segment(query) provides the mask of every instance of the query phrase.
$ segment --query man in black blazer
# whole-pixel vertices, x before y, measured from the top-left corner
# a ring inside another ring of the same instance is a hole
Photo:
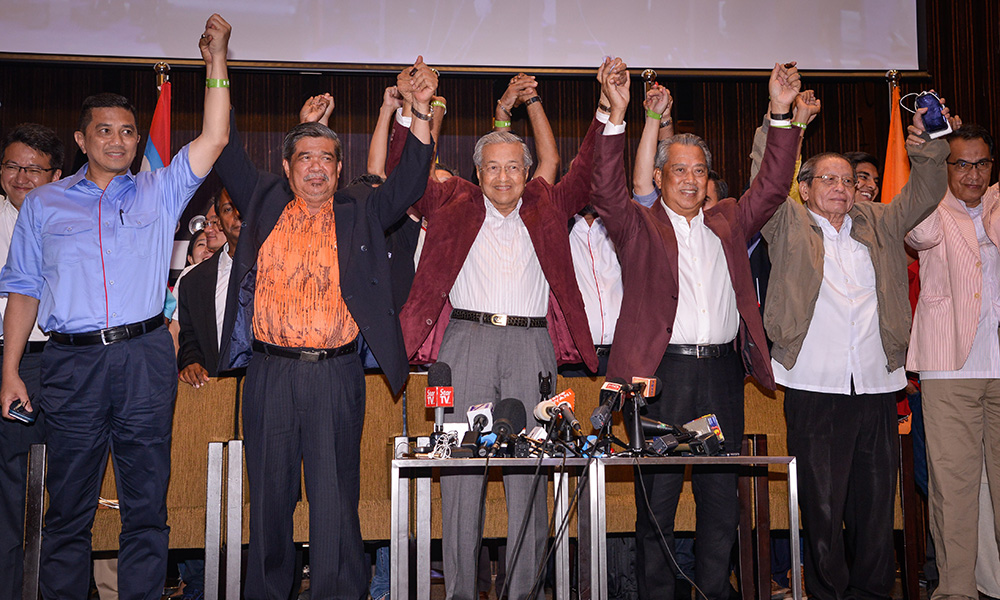
[[[283,168],[288,179],[257,170],[246,155],[236,130],[215,168],[244,219],[244,229],[234,257],[220,356],[220,369],[248,366],[244,388],[243,419],[250,501],[250,541],[245,598],[287,599],[291,591],[294,560],[292,517],[298,495],[302,465],[310,508],[311,591],[314,597],[357,600],[365,595],[367,580],[359,518],[360,445],[365,403],[364,371],[356,351],[358,335],[363,335],[395,393],[404,385],[408,370],[401,329],[393,303],[384,233],[423,194],[433,152],[430,130],[430,99],[437,86],[437,75],[419,59],[397,77],[397,88],[413,102],[415,120],[399,166],[379,189],[360,184],[336,191],[341,168],[341,149],[337,135],[320,123],[303,123],[290,130],[283,145]]]
[[[178,320],[180,324],[178,362],[180,380],[195,387],[200,387],[212,377],[218,376],[219,348],[230,273],[242,224],[240,215],[227,191],[223,189],[215,196],[214,207],[219,223],[218,227],[225,236],[226,242],[217,252],[187,273],[183,279],[184,285],[174,289],[178,292]]]

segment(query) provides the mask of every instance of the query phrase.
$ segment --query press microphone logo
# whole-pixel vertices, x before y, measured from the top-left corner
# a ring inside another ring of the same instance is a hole
[[[437,407],[453,407],[453,388],[449,387],[442,387],[439,393]]]

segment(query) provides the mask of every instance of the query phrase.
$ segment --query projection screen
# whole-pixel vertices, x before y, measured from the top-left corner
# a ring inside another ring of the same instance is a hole
[[[654,68],[711,70],[768,68],[776,60],[796,58],[801,68],[812,70],[919,70],[917,0],[580,0],[423,0],[418,2],[391,0],[221,0],[0,0],[0,53],[163,59],[198,58],[195,43],[211,10],[221,14],[234,25],[231,60],[256,62],[379,66],[410,63],[421,53],[429,64],[444,66],[590,68],[606,55],[622,56],[631,65]]]

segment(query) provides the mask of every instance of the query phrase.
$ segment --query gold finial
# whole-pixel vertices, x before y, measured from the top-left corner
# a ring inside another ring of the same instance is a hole
[[[157,88],[161,87],[165,82],[169,81],[169,76],[170,66],[165,62],[160,61],[154,64],[153,68],[157,75]]]
[[[888,84],[892,87],[898,87],[901,77],[900,71],[894,69],[886,72],[886,77]]]

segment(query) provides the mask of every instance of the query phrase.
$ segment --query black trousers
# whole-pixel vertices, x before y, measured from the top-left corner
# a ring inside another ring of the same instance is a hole
[[[295,561],[293,538],[293,514],[299,495],[303,470],[309,511],[311,593],[313,598],[357,600],[366,596],[369,572],[365,559],[358,512],[360,488],[360,448],[365,409],[365,387],[363,370],[358,354],[350,354],[313,363],[255,353],[248,368],[244,389],[243,419],[250,505],[250,530],[245,599],[287,600],[292,590]]]
[[[119,539],[119,594],[122,598],[156,600],[161,598],[167,565],[168,536],[166,494],[170,471],[170,449],[173,410],[178,381],[172,341],[166,326],[138,337],[106,346],[99,345],[76,347],[49,341],[42,354],[40,408],[46,412],[47,476],[46,486],[50,496],[42,538],[40,584],[43,599],[86,598],[90,584],[91,531],[110,445],[121,509],[122,530]]]
[[[44,443],[45,415],[35,404],[36,422],[32,425],[25,425],[19,422],[0,419],[0,573],[4,574],[0,579],[0,600],[20,600],[23,574],[23,537],[28,453],[31,445]],[[19,374],[27,389],[30,398],[34,401],[40,388],[40,375],[41,353],[24,354],[19,367]]]
[[[715,413],[725,437],[725,452],[739,452],[744,428],[743,369],[737,354],[714,359],[705,359],[667,354],[663,358],[656,372],[664,387],[658,400],[648,405],[648,416],[672,424],[681,424],[709,413]],[[674,551],[674,519],[684,478],[684,468],[660,468],[642,467],[636,474],[636,559],[639,599],[649,600],[673,597],[676,571],[671,555]],[[696,504],[696,530],[695,557],[696,583],[710,600],[726,600],[729,596],[730,555],[736,539],[739,516],[736,469],[727,467],[708,467],[693,470],[692,481]]]
[[[895,575],[893,536],[894,504],[898,463],[898,431],[896,415],[896,394],[848,395],[819,393],[790,389],[785,390],[784,403],[787,426],[788,452],[797,457],[799,478],[799,503],[805,531],[805,581],[809,596],[818,600],[863,599],[886,599],[891,598]]]

